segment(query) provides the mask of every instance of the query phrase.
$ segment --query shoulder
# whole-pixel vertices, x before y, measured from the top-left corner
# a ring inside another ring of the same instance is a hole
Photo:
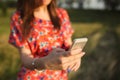
[[[62,8],[57,8],[57,11],[66,12],[66,9]]]
[[[19,19],[20,17],[20,12],[18,11],[14,11],[16,12],[13,12],[11,16],[11,20],[14,20],[15,21]]]
[[[69,15],[66,9],[62,8],[58,8],[57,11],[58,16],[61,18],[66,19],[64,20],[69,20]]]
[[[20,12],[18,11],[16,11],[12,13],[10,20],[10,28],[13,29],[18,32],[19,31],[21,31],[21,28],[22,20],[20,16]]]
[[[58,13],[67,14],[67,10],[63,8],[57,8],[57,11]]]

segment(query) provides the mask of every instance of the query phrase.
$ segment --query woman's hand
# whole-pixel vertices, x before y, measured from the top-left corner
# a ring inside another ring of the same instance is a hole
[[[82,52],[78,54],[80,54],[80,57],[73,60],[73,62],[71,62],[71,63],[67,70],[69,71],[67,72],[73,71],[77,71],[79,68],[81,64],[81,59],[84,55],[86,53]]]
[[[67,69],[69,73],[70,71],[77,71],[79,68],[81,64],[81,59],[84,56],[85,52],[82,52],[81,50],[78,49],[70,51],[71,56],[68,57],[68,58],[65,59],[69,60],[69,63],[67,63],[69,66]],[[80,52],[79,52],[80,51]]]
[[[68,68],[75,71],[76,70],[79,68],[81,60],[81,58],[84,54],[83,51],[82,53],[80,49],[78,49],[70,51],[64,51],[66,50],[59,48],[57,48],[53,50],[48,54],[49,55],[45,57],[44,62],[46,69],[59,70],[67,70]]]

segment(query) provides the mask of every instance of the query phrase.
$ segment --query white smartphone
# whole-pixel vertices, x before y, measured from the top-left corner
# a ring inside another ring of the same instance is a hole
[[[88,40],[88,38],[76,38],[78,39],[74,39],[73,42],[72,46],[71,46],[70,50],[78,49],[79,48],[83,49],[86,44]]]

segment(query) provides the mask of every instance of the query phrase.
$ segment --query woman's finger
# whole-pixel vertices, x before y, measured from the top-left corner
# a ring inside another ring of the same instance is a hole
[[[83,56],[85,54],[75,54],[77,55],[70,56],[62,59],[66,59],[72,62],[76,60],[76,59],[80,59],[82,55]]]
[[[82,51],[81,47],[80,49],[71,50],[70,53],[71,55],[75,55],[81,52]]]
[[[81,62],[82,61],[78,61],[74,67],[72,69],[73,71],[77,71],[79,69]]]
[[[80,53],[82,54],[71,55],[73,56],[63,57],[61,58],[62,62],[63,63],[67,63],[72,62],[76,60],[81,58],[85,53]]]
[[[65,67],[70,68],[71,69],[76,63],[77,62],[81,59],[74,59],[76,60],[65,62],[67,63],[62,63],[62,66]]]
[[[75,71],[76,67],[77,69],[79,65],[80,67],[80,59],[76,59],[73,65],[72,63],[71,66],[69,68],[73,71]]]
[[[62,59],[62,63],[64,63],[75,60],[76,59],[82,58],[85,54],[85,52],[81,52],[80,54],[72,55],[66,53],[68,52],[64,52],[61,54],[65,55],[60,59]]]
[[[70,64],[69,68],[72,72],[73,70],[73,69],[76,65],[76,63],[75,63],[71,65]]]
[[[85,52],[81,52],[80,55],[81,53],[81,57],[79,58],[82,58],[85,54]]]

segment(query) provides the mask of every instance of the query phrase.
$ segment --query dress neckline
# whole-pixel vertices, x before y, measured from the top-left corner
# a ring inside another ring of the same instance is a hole
[[[34,21],[41,23],[48,23],[52,24],[52,21],[51,20],[47,20],[39,18],[34,18]]]
[[[46,21],[47,22],[51,22],[51,20],[47,20],[35,17],[34,19],[37,20]]]

